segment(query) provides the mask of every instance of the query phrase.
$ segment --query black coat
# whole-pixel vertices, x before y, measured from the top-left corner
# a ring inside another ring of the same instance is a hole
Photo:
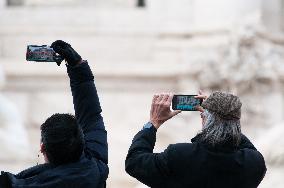
[[[84,133],[85,145],[84,151],[79,161],[72,163],[58,166],[54,166],[51,164],[38,165],[23,171],[16,175],[6,172],[2,172],[0,179],[0,187],[27,188],[97,188],[102,188],[106,186],[106,180],[108,176],[108,157],[107,134],[101,114],[101,109],[95,85],[94,84],[94,78],[88,64],[86,62],[73,67],[67,66],[68,74],[70,78],[70,83],[72,92],[76,118]]]
[[[225,147],[211,147],[208,145],[198,141],[197,137],[193,138],[191,143],[182,143],[170,145],[168,147],[163,153],[153,153],[153,149],[155,145],[156,137],[156,131],[153,127],[150,129],[145,129],[140,131],[134,138],[125,162],[127,172],[141,182],[153,188],[253,188],[257,187],[265,175],[266,169],[265,162],[262,156],[245,136],[242,136],[242,142],[238,149],[236,149]]]

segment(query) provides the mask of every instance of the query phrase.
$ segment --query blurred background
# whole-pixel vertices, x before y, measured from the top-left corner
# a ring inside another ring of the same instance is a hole
[[[15,173],[43,161],[42,156],[38,159],[40,136],[39,128],[46,118],[56,112],[65,112],[74,113],[68,78],[65,66],[58,67],[55,63],[25,62],[26,45],[31,44],[37,45],[50,44],[58,38],[70,43],[84,59],[88,60],[94,72],[103,110],[103,114],[108,132],[110,172],[108,182],[109,188],[143,188],[143,185],[124,172],[124,161],[133,137],[149,119],[150,104],[153,94],[161,92],[173,92],[181,94],[196,94],[200,88],[209,94],[213,91],[219,90],[232,92],[240,96],[243,103],[242,114],[242,130],[252,141],[265,158],[268,170],[260,188],[280,188],[284,187],[284,70],[284,0],[151,0],[0,0],[0,156],[0,170],[10,171]],[[158,133],[155,152],[163,151],[169,143],[188,142],[201,128],[199,112],[184,112],[173,119],[165,123]]]

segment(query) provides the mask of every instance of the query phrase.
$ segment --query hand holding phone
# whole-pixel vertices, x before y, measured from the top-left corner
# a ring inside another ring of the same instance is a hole
[[[173,96],[174,95],[167,93],[168,94],[163,93],[165,94],[158,94],[153,96],[150,114],[150,121],[154,126],[157,129],[166,121],[181,112],[180,110],[171,111],[170,107]]]
[[[64,59],[65,59],[69,66],[74,66],[80,63],[81,63],[82,59],[80,55],[71,47],[71,45],[61,40],[57,40],[50,45],[52,46],[44,45],[39,45],[41,46],[35,45],[29,45],[27,46],[26,59],[27,61],[48,62],[56,62],[59,67],[61,63]]]
[[[73,66],[74,66],[80,63],[82,60],[81,56],[78,54],[76,50],[74,50],[70,44],[64,41],[60,40],[57,40],[51,44],[51,48],[53,48],[56,53],[57,53],[64,58],[68,65]]]

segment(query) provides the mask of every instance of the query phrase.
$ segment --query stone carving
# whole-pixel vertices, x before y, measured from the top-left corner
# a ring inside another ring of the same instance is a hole
[[[231,34],[229,45],[217,50],[219,55],[215,58],[204,64],[206,66],[210,66],[210,69],[205,69],[202,66],[198,78],[203,86],[213,88],[217,87],[227,88],[238,92],[239,93],[243,93],[251,91],[262,84],[271,87],[270,83],[280,82],[284,74],[284,64],[281,62],[284,58],[284,47],[279,45],[273,44],[272,42],[259,37],[254,29],[249,27],[245,28]]]
[[[279,165],[284,165],[284,149],[283,151],[284,145],[283,135],[284,133],[284,122],[280,122],[282,123],[277,124],[267,131],[264,132],[261,137],[257,140],[256,144],[260,146],[260,150],[263,154],[268,164],[272,165],[276,167],[279,167]]]
[[[15,160],[21,160],[26,158],[30,155],[28,138],[26,130],[24,128],[20,115],[15,105],[1,94],[0,95],[0,149],[1,153],[0,160],[11,162]],[[4,75],[0,66],[0,89],[4,83]]]

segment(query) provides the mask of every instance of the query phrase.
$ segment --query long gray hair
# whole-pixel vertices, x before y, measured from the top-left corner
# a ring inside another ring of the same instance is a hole
[[[205,122],[202,129],[201,133],[197,134],[200,136],[201,141],[205,142],[213,147],[217,145],[229,145],[237,148],[240,143],[241,137],[241,131],[240,120],[226,120],[221,118],[216,114],[212,113],[207,110],[206,110],[202,113],[205,117]]]

